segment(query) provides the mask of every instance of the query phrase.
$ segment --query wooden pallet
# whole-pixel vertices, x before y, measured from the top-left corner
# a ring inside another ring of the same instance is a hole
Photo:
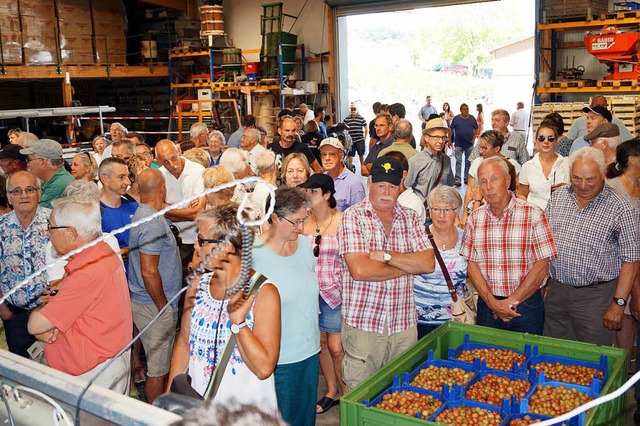
[[[623,11],[613,11],[600,14],[600,20],[616,20],[640,18],[640,11],[628,10]]]
[[[202,50],[200,49],[192,48],[188,46],[175,46],[177,47],[172,48],[170,52],[172,54],[178,54],[189,53],[195,51]]]
[[[635,87],[639,85],[640,81],[637,79],[630,79],[626,80],[597,80],[597,87]]]
[[[545,88],[572,88],[591,87],[595,86],[595,80],[579,80],[570,80],[548,81],[545,84]]]

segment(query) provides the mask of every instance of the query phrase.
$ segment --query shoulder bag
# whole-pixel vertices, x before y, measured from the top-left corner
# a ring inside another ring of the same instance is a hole
[[[218,390],[231,355],[235,346],[236,335],[232,333],[229,338],[225,346],[219,362],[215,368],[204,395],[202,396],[191,387],[191,378],[187,372],[175,376],[171,385],[170,391],[182,395],[202,400],[206,400],[213,399]],[[246,298],[256,294],[260,287],[268,279],[261,274],[256,273],[257,277],[253,281]]]
[[[433,248],[435,256],[440,266],[447,284],[449,292],[453,301],[452,306],[452,321],[467,324],[476,324],[477,308],[477,293],[473,292],[469,289],[467,297],[464,300],[457,295],[448,270],[440,253],[434,238],[428,226],[426,226],[426,231]]]

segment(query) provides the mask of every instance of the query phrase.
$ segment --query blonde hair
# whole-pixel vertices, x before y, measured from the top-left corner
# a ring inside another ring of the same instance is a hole
[[[286,171],[290,162],[294,159],[299,160],[303,165],[307,173],[307,178],[313,174],[313,172],[305,155],[300,153],[292,153],[285,157],[282,163],[281,174],[281,180],[286,183]]]
[[[210,158],[208,153],[204,149],[196,147],[188,150],[182,154],[182,157],[199,164],[206,168],[210,166]]]
[[[98,169],[98,165],[93,155],[86,151],[84,152],[80,152],[75,155],[74,158],[78,157],[84,165],[90,169],[90,174],[92,177],[96,176]]]
[[[235,180],[233,174],[226,167],[218,165],[207,168],[203,173],[203,181],[205,189],[209,189]],[[232,187],[219,190],[216,194],[220,197],[231,199],[234,195],[235,187]]]
[[[136,154],[130,158],[127,162],[127,166],[129,171],[129,177],[132,182],[135,181],[138,174],[149,167],[147,166],[145,157],[140,154]]]

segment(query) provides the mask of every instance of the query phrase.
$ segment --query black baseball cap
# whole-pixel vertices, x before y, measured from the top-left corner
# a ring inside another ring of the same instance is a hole
[[[401,163],[396,158],[385,156],[377,158],[373,163],[370,172],[370,174],[372,183],[383,182],[391,183],[393,185],[398,186],[402,180],[403,176],[403,169]]]
[[[590,107],[584,107],[582,111],[585,113],[592,112],[596,114],[604,117],[608,122],[612,122],[612,115],[611,113],[608,109],[603,106],[598,105],[600,106]]]
[[[312,175],[303,183],[298,185],[299,188],[304,188],[315,189],[319,188],[328,191],[332,194],[336,193],[333,179],[329,176],[325,174],[321,173],[317,173]]]
[[[26,163],[28,157],[25,155],[20,153],[22,146],[15,144],[9,144],[0,150],[0,159],[7,159],[5,158],[14,159],[20,161],[25,161]]]

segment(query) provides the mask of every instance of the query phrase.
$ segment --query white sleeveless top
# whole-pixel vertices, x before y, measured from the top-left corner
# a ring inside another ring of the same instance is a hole
[[[207,273],[201,278],[192,311],[189,341],[189,374],[192,380],[191,385],[200,395],[204,394],[209,384],[214,369],[223,353],[226,343],[231,335],[229,315],[227,311],[228,298],[223,301],[217,300],[212,297],[209,290],[209,284],[213,273]],[[215,402],[223,402],[233,399],[240,403],[257,405],[268,411],[277,412],[277,403],[274,378],[273,374],[265,380],[261,380],[252,373],[242,359],[240,352],[236,343],[215,398]],[[253,312],[255,302],[247,315],[246,321],[248,328],[253,329],[254,321]],[[255,273],[250,279],[252,283],[257,277]],[[271,282],[265,281],[263,285]]]

